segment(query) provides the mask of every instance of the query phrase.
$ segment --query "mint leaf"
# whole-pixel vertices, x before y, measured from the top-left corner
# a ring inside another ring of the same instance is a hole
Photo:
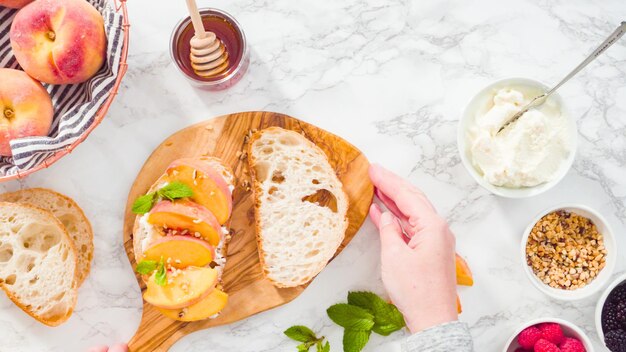
[[[369,310],[374,316],[374,325],[372,329],[375,333],[386,336],[406,326],[406,324],[402,315],[394,305],[387,302],[377,295],[371,292],[349,292],[348,297],[348,303]]]
[[[163,187],[157,191],[157,194],[163,198],[171,200],[193,196],[193,192],[191,188],[185,184],[181,182],[172,182]]]
[[[337,324],[347,329],[356,330],[370,330],[374,325],[374,316],[366,310],[357,306],[348,304],[335,304],[327,309],[327,313],[330,319]]]
[[[163,286],[165,286],[167,282],[167,276],[165,268],[165,266],[163,258],[161,258],[160,262],[159,262],[157,271],[155,277],[155,281],[158,285]]]
[[[152,260],[141,260],[137,265],[135,270],[139,273],[145,275],[152,273],[153,271],[157,269],[157,262]]]
[[[316,345],[317,352],[330,352],[330,345],[328,341],[327,341],[325,345],[323,345],[322,341],[318,341]]]
[[[371,330],[359,330],[345,329],[343,337],[343,348],[344,352],[360,352],[365,346],[369,340],[371,334]]]
[[[294,340],[300,342],[310,342],[318,340],[315,334],[312,330],[305,326],[300,325],[296,325],[291,327],[284,331],[285,335]]]
[[[308,343],[303,343],[297,346],[298,352],[308,352],[310,348],[311,345]]]
[[[148,193],[148,194],[138,197],[133,204],[132,208],[132,212],[136,214],[144,214],[150,211],[152,208],[155,202],[155,194],[153,193]]]

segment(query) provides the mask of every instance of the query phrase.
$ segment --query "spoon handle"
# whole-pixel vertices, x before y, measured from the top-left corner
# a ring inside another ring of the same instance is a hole
[[[586,66],[605,51],[626,33],[626,21],[623,21],[610,36],[582,62],[562,80],[555,86],[548,91],[536,97],[519,111],[505,122],[502,126],[495,134],[498,134],[511,124],[516,121],[526,112],[531,108],[536,107],[543,104],[550,95],[574,76]]]
[[[189,13],[194,29],[195,35],[200,38],[204,38],[206,34],[202,20],[198,9],[195,0],[186,0],[187,5]]]
[[[582,62],[570,73],[561,81],[555,86],[547,92],[545,96],[546,98],[549,96],[561,86],[565,83],[591,62],[594,60],[605,51],[626,33],[626,21],[623,21],[609,37],[597,48]]]

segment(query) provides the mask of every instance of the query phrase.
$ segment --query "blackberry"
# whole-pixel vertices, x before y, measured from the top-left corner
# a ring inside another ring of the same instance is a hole
[[[626,352],[626,331],[619,329],[621,330],[614,330],[609,332],[605,334],[605,343],[608,349],[612,352]]]
[[[618,302],[615,309],[616,313],[615,316],[618,322],[621,324],[622,328],[626,330],[626,301],[622,301]]]
[[[617,330],[621,328],[621,321],[618,320],[617,315],[616,302],[614,302],[607,300],[603,308],[601,318],[603,331],[608,332],[608,331]]]
[[[618,329],[622,329],[626,330],[626,282],[617,286],[609,295],[602,310],[602,327],[604,331],[609,331]]]

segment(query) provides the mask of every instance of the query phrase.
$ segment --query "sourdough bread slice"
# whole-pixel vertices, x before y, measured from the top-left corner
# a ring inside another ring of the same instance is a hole
[[[293,287],[305,284],[314,278],[326,265],[333,256],[344,238],[348,223],[346,216],[348,208],[348,198],[342,188],[342,184],[330,164],[324,151],[299,133],[276,127],[273,127],[254,133],[248,144],[248,157],[253,183],[257,239],[260,259],[265,277],[278,287]]]
[[[155,241],[166,234],[161,229],[147,222],[147,214],[142,215],[137,215],[133,227],[133,250],[136,262],[139,263],[143,258],[143,252]],[[223,177],[228,185],[231,192],[231,197],[235,186],[235,178],[232,169],[220,159],[215,157],[202,156],[197,158],[201,161],[204,162]],[[163,175],[151,186],[147,193],[153,192],[168,184],[167,175]],[[216,256],[225,257],[225,246],[222,240],[216,251]]]
[[[12,301],[32,317],[49,326],[56,326],[67,320],[73,311],[77,296],[77,257],[75,248],[64,226],[52,213],[36,207],[14,203],[0,202],[0,286]]]
[[[65,227],[73,242],[78,254],[78,265],[77,274],[79,287],[83,283],[90,271],[94,248],[93,241],[93,232],[90,222],[76,202],[70,198],[51,190],[42,188],[35,188],[20,190],[15,192],[0,194],[0,201],[10,202],[24,204],[34,206],[51,212]]]

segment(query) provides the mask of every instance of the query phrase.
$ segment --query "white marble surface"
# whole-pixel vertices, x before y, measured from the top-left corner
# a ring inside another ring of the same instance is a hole
[[[442,214],[448,218],[458,239],[458,251],[467,257],[475,276],[476,286],[459,290],[465,309],[461,319],[470,325],[477,351],[499,351],[513,329],[527,320],[546,315],[565,318],[583,327],[601,351],[592,318],[597,295],[577,303],[557,303],[538,292],[523,274],[519,249],[522,232],[531,218],[546,207],[563,202],[583,203],[599,210],[609,219],[618,237],[619,248],[626,246],[626,37],[561,90],[578,125],[581,140],[573,169],[559,185],[540,197],[522,200],[501,199],[478,187],[460,163],[455,140],[459,113],[474,92],[494,79],[513,76],[535,77],[549,84],[557,81],[595,47],[626,15],[626,3],[622,0],[501,1],[293,0],[259,1],[199,1],[200,6],[213,6],[230,12],[241,22],[249,38],[252,62],[248,74],[232,89],[217,93],[198,91],[187,84],[170,61],[167,44],[171,28],[186,12],[182,1],[131,0],[128,5],[132,26],[128,73],[107,118],[75,152],[52,167],[22,181],[3,184],[5,190],[36,186],[49,187],[74,197],[92,220],[95,231],[95,257],[91,275],[81,289],[75,313],[65,325],[53,329],[40,325],[17,309],[5,296],[0,297],[0,351],[83,351],[92,344],[126,341],[134,334],[141,315],[141,295],[122,247],[122,213],[129,187],[142,163],[154,147],[168,135],[189,124],[226,113],[249,110],[273,110],[301,118],[346,138],[365,152],[370,159],[391,168],[425,190]],[[367,222],[349,247],[318,277],[302,296],[288,305],[231,325],[195,333],[176,344],[172,351],[295,351],[295,344],[283,337],[282,331],[293,323],[306,324],[329,337],[333,351],[341,351],[341,329],[331,323],[324,312],[329,305],[344,300],[348,290],[366,289],[384,293],[379,274],[378,239],[371,223]],[[365,351],[393,351],[406,333],[397,333],[385,339],[375,335]],[[623,249],[615,272],[626,270]]]

